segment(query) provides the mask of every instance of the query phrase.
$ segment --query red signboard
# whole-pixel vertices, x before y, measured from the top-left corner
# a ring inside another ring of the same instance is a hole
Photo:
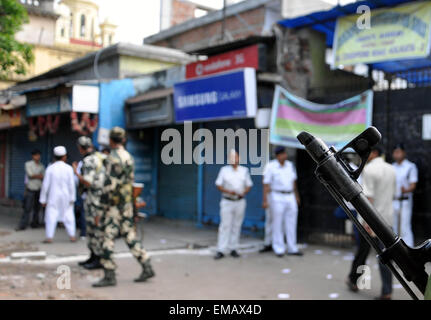
[[[235,69],[249,67],[258,69],[258,45],[251,46],[213,56],[204,61],[200,61],[189,64],[186,67],[186,79],[190,79]]]

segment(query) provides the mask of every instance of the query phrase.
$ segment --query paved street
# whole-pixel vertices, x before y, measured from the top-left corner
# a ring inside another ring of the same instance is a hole
[[[131,256],[122,240],[117,240],[116,246],[118,270],[118,286],[114,288],[93,289],[90,285],[102,275],[102,271],[88,271],[78,267],[77,263],[87,256],[85,241],[70,244],[64,229],[58,229],[53,244],[49,245],[43,244],[43,229],[29,229],[23,232],[13,232],[20,210],[0,207],[0,299],[349,299],[372,299],[380,293],[380,277],[374,257],[370,257],[369,264],[371,268],[371,289],[356,294],[348,291],[344,283],[352,258],[353,250],[302,244],[305,257],[290,257],[278,258],[271,253],[261,254],[257,252],[261,244],[261,239],[242,237],[241,259],[228,257],[217,262],[212,259],[216,237],[216,229],[200,229],[189,223],[157,219],[147,221],[145,227],[145,244],[151,255],[157,276],[146,283],[135,284],[132,279],[140,273],[140,267]],[[57,290],[57,268],[63,264],[71,267],[71,288],[67,290]],[[46,251],[48,256],[43,260],[10,259],[11,252]],[[410,299],[395,280],[394,299]]]

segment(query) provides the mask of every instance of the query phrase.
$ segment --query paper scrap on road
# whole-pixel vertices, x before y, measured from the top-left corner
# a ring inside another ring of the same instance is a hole
[[[333,255],[339,255],[340,253],[340,251],[336,250],[334,250],[330,253]]]
[[[330,280],[331,279],[333,278],[332,274],[327,274],[326,279]]]
[[[319,255],[323,254],[323,251],[322,250],[316,250],[313,252],[317,255]]]
[[[290,273],[291,269],[287,268],[283,269],[282,272],[283,274],[287,274]]]
[[[162,239],[161,238],[160,243],[165,244],[167,243],[167,240],[166,239]]]
[[[394,284],[393,287],[393,289],[401,289],[404,287],[400,284]]]
[[[45,251],[34,251],[30,252],[15,252],[11,253],[10,258],[13,259],[27,259],[42,260],[46,258],[47,254]]]
[[[353,261],[354,260],[354,256],[352,255],[345,255],[344,257],[343,255],[343,260],[349,261]]]
[[[339,294],[337,293],[331,293],[330,295],[329,293],[329,298],[334,299],[338,298],[339,296]]]
[[[280,293],[279,295],[278,293],[278,298],[281,299],[288,299],[290,298],[290,294],[286,293]]]

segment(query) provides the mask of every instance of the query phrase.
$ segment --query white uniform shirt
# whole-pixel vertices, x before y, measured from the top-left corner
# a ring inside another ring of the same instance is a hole
[[[362,173],[363,191],[365,196],[373,199],[373,205],[389,226],[392,226],[393,222],[393,207],[392,203],[396,190],[396,177],[395,170],[391,165],[387,163],[380,157],[378,157],[369,162],[364,168]]]
[[[396,198],[403,196],[407,196],[410,198],[412,197],[412,193],[402,194],[401,189],[402,187],[407,188],[413,183],[418,183],[418,172],[417,168],[415,164],[406,159],[399,164],[395,162],[392,164],[395,170],[396,174],[396,180],[397,184],[396,189]]]
[[[294,192],[294,183],[297,179],[297,175],[295,167],[291,161],[285,161],[283,166],[281,166],[280,162],[276,159],[269,161],[264,170],[263,179],[263,183],[270,185],[272,200],[281,200],[286,198],[286,194],[274,192],[275,191]]]
[[[253,185],[248,168],[243,166],[238,166],[236,170],[234,169],[232,165],[228,165],[222,167],[219,172],[218,176],[215,182],[216,186],[220,186],[227,190],[235,192],[238,194],[243,194],[247,187],[253,186]],[[232,197],[232,195],[222,194],[227,197]]]

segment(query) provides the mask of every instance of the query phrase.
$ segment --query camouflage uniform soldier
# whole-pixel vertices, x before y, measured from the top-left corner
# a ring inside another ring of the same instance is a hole
[[[103,214],[103,207],[101,202],[106,172],[104,165],[104,160],[107,156],[97,151],[92,152],[92,142],[90,138],[83,136],[78,139],[78,147],[80,152],[84,157],[81,168],[79,173],[75,164],[74,171],[80,182],[80,189],[85,191],[84,210],[86,217],[88,244],[87,244],[91,254],[89,259],[78,264],[89,270],[102,268],[100,260],[102,254],[103,228],[100,221]]]
[[[132,188],[132,184],[134,180],[134,161],[132,156],[124,149],[125,135],[124,129],[115,126],[110,132],[110,143],[111,151],[105,162],[106,170],[105,185],[102,202],[110,205],[105,213],[103,219],[104,230],[103,251],[101,262],[104,269],[104,278],[92,286],[99,287],[112,286],[116,285],[116,280],[115,273],[116,265],[113,260],[114,244],[114,240],[118,235],[124,238],[133,255],[142,266],[142,273],[134,282],[142,282],[154,276],[149,257],[136,238],[136,234],[134,226]]]

